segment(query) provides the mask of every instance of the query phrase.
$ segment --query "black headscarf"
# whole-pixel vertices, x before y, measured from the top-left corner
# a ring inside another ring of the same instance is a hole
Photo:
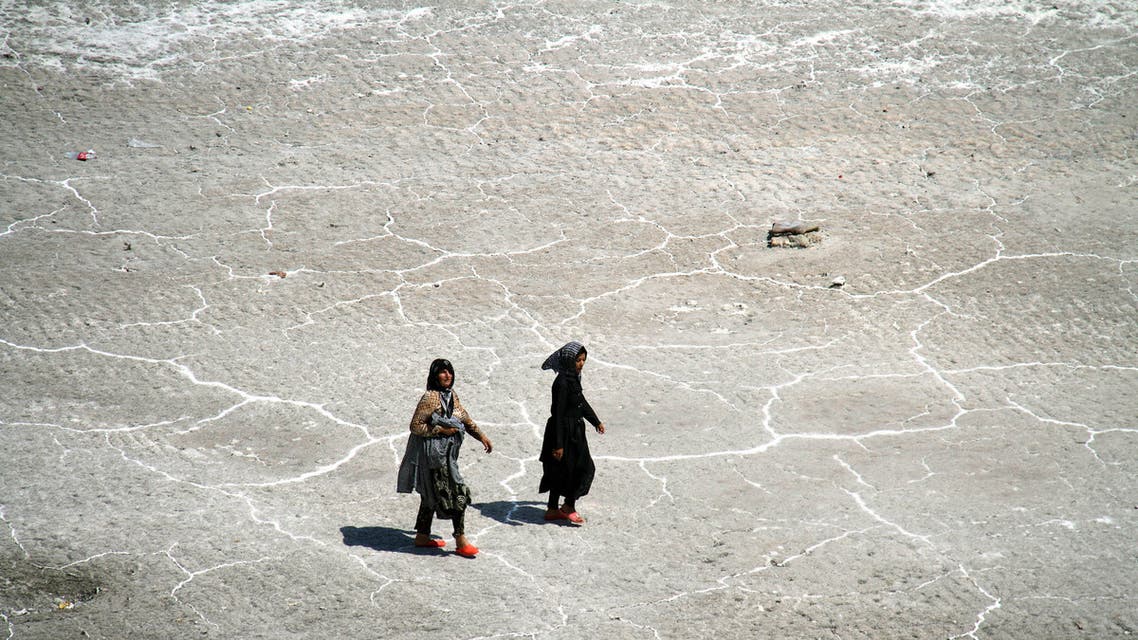
[[[544,370],[553,370],[558,373],[577,374],[575,363],[578,356],[582,353],[587,353],[586,348],[580,343],[576,341],[570,341],[546,358],[541,368]]]
[[[448,359],[438,358],[431,363],[427,382],[427,389],[437,391],[449,391],[450,389],[441,387],[438,382],[438,374],[442,371],[448,371],[452,377],[451,389],[454,383],[454,370],[452,365]]]

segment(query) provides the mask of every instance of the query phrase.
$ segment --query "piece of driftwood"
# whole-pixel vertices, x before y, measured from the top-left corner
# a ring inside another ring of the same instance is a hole
[[[774,222],[768,236],[793,235],[799,235],[819,231],[820,227],[818,223],[812,223],[800,222],[794,223]]]
[[[821,242],[820,225],[816,223],[798,222],[794,223],[774,222],[768,234],[768,246],[773,247],[804,248]]]

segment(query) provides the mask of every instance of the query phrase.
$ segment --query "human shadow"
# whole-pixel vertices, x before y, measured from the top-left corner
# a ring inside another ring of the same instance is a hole
[[[349,526],[344,526],[339,529],[343,537],[343,543],[348,546],[363,546],[374,550],[413,554],[418,555],[432,555],[440,553],[443,549],[435,547],[415,547],[414,542],[414,531],[378,526],[359,527]]]
[[[496,501],[485,503],[475,503],[470,506],[475,508],[484,516],[504,524],[512,526],[521,526],[527,524],[544,524],[545,503],[533,501]]]

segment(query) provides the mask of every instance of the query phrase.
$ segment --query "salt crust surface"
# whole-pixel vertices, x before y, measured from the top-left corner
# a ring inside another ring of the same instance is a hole
[[[1134,559],[1138,383],[1137,8],[1133,2],[575,3],[534,1],[430,6],[338,2],[0,3],[0,451],[0,638],[536,637],[1125,638],[1137,628]],[[394,493],[395,471],[430,359],[452,359],[462,400],[496,444],[491,456],[468,446],[461,459],[476,500],[466,519],[480,558],[417,552],[409,543],[417,499]],[[591,440],[599,472],[580,530],[543,523],[537,457],[551,378],[536,367],[569,338],[590,346],[584,389],[610,431]],[[767,247],[772,222],[818,221],[822,241],[803,250]],[[98,158],[79,163],[65,154],[91,148]]]

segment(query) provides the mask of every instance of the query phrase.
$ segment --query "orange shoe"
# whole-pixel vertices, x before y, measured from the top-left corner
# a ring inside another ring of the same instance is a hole
[[[567,518],[567,514],[560,509],[550,509],[545,512],[544,517],[545,521],[550,521],[563,520]]]
[[[460,547],[456,549],[456,553],[461,556],[469,558],[475,558],[480,549],[472,545],[468,544],[467,545]]]
[[[576,511],[572,511],[574,512],[564,513],[564,518],[568,520],[571,524],[579,526],[585,524],[585,519],[580,516]]]
[[[432,539],[425,543],[421,543],[417,541],[414,544],[415,547],[422,548],[440,548],[445,547],[445,541],[440,539]]]

